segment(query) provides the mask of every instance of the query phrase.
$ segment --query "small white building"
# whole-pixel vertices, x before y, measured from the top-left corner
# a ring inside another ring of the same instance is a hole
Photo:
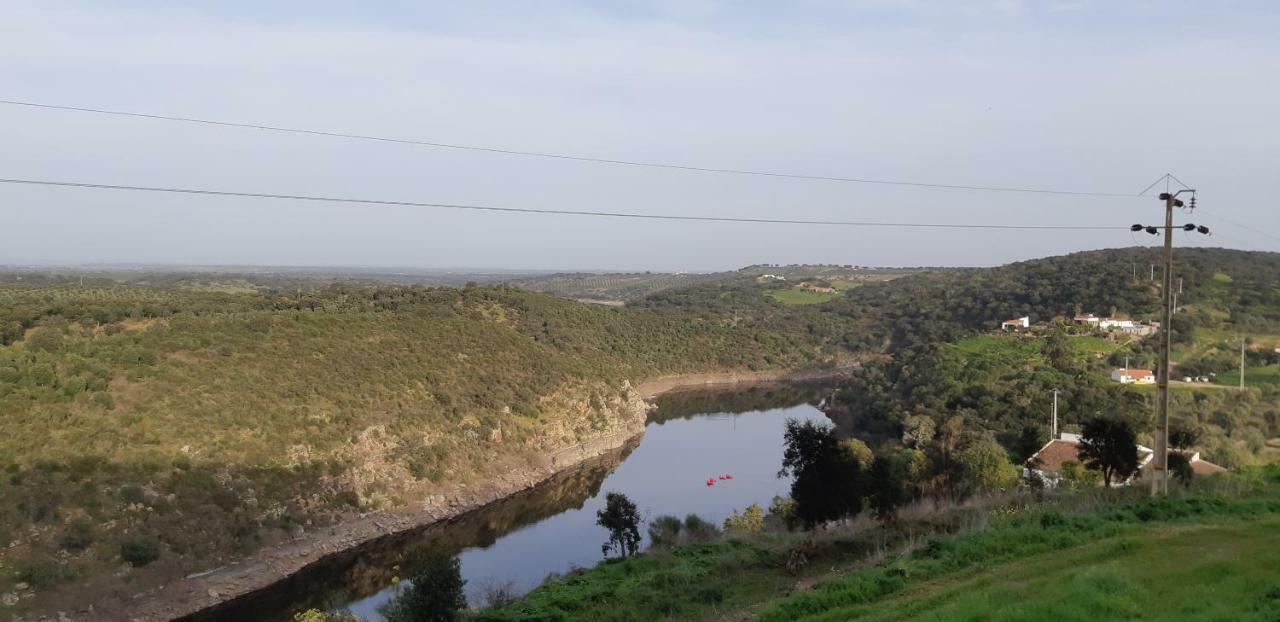
[[[1105,330],[1116,328],[1121,329],[1133,329],[1138,325],[1134,320],[1126,318],[1108,317],[1101,317],[1090,314],[1077,315],[1073,318],[1073,322],[1077,324],[1090,326]]]
[[[1023,317],[1007,320],[1001,323],[1001,330],[1015,330],[1029,328],[1030,323],[1029,316],[1023,316]]]
[[[1111,373],[1111,379],[1122,384],[1154,384],[1156,381],[1155,375],[1151,370],[1141,369],[1116,368]]]

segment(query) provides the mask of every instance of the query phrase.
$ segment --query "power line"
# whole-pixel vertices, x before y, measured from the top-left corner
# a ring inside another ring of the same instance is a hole
[[[1261,230],[1249,225],[1232,220],[1212,212],[1206,212],[1202,207],[1197,210],[1214,219],[1221,221],[1225,223],[1254,233],[1271,239],[1276,241],[1280,241],[1280,236],[1275,235]]]
[[[1030,230],[1097,230],[1114,231],[1127,230],[1128,227],[1106,226],[1012,225],[1002,224],[952,223],[925,223],[870,221],[807,220],[770,218],[726,217],[655,214],[557,209],[522,208],[480,205],[333,197],[271,193],[260,193],[169,187],[134,186],[61,181],[0,178],[0,183],[105,190],[114,190],[216,196],[390,206],[419,207],[529,214],[586,216],[659,220],[805,225],[919,228]]]
[[[1232,220],[1201,208],[1196,208],[1201,213],[1205,213],[1211,218],[1274,240],[1280,241],[1280,236],[1275,235],[1256,228],[1250,225]],[[1149,190],[1162,181],[1167,182],[1171,180],[1179,184],[1182,189],[1191,190],[1190,186],[1171,173],[1166,173],[1156,180],[1139,194],[1145,195]]]
[[[700,166],[530,151],[368,135],[186,117],[49,104],[11,100],[0,100],[0,104],[44,109],[79,112],[237,128],[351,139],[528,157],[696,172],[806,180],[954,190],[1125,198],[1136,198],[1131,194],[1020,187],[955,184],[834,176]]]

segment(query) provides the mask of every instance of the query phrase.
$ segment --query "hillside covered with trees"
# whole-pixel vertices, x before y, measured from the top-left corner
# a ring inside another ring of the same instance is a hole
[[[0,538],[0,593],[35,593],[23,610],[46,608],[78,585],[74,601],[121,597],[376,509],[393,509],[463,484],[479,487],[496,475],[525,472],[558,450],[629,429],[645,409],[630,385],[659,376],[727,371],[786,371],[869,361],[841,390],[830,414],[845,435],[856,437],[868,451],[969,452],[996,467],[994,482],[1047,438],[1047,395],[1061,391],[1063,426],[1077,426],[1096,413],[1123,414],[1145,430],[1150,394],[1105,380],[1105,369],[1129,357],[1138,365],[1152,362],[1152,341],[1071,332],[1040,337],[987,336],[1007,317],[1030,314],[1038,323],[1083,312],[1151,319],[1157,309],[1148,249],[1119,249],[1040,259],[996,268],[935,271],[838,283],[833,271],[800,275],[839,292],[813,304],[793,304],[776,293],[795,286],[766,278],[769,267],[754,267],[735,278],[661,289],[623,308],[584,304],[507,285],[436,287],[351,283],[277,288],[272,280],[177,276],[122,279],[10,273],[0,277]],[[1175,392],[1175,411],[1209,458],[1231,467],[1271,459],[1268,440],[1280,433],[1280,381],[1270,343],[1280,342],[1280,254],[1185,248],[1175,274],[1184,284],[1174,325],[1178,363],[1225,379],[1239,340],[1246,340],[1251,386],[1241,393],[1196,386]]]

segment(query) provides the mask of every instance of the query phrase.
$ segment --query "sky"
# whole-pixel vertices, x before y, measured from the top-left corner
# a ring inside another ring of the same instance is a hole
[[[1199,209],[1176,220],[1211,226],[1213,237],[1178,234],[1176,244],[1280,251],[1280,215],[1271,196],[1280,166],[1280,4],[1268,1],[800,0],[786,3],[708,0],[381,2],[234,0],[224,2],[0,0],[0,99],[211,119],[590,157],[843,177],[1134,194],[1169,171],[1199,191]],[[867,265],[989,265],[1073,251],[1158,242],[1123,227],[1161,221],[1163,204],[1156,199],[962,191],[665,170],[269,132],[0,105],[0,177],[509,207],[783,219],[1117,226],[1105,231],[905,229],[616,219],[193,196],[0,184],[0,265],[113,263],[617,270],[720,270],[758,263],[831,263]]]

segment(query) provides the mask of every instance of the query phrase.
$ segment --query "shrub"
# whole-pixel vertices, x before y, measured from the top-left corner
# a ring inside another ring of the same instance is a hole
[[[146,498],[145,494],[141,487],[136,485],[127,485],[120,488],[119,493],[121,500],[127,504],[144,503]]]
[[[44,559],[34,559],[18,564],[16,575],[19,581],[27,583],[32,587],[38,590],[50,588],[69,579],[73,576],[69,569],[50,560]]]
[[[719,529],[713,524],[703,519],[695,514],[690,514],[686,516],[683,527],[684,537],[687,542],[707,542],[716,539],[720,534]]]
[[[68,551],[80,551],[85,549],[92,544],[94,538],[93,527],[90,521],[84,518],[79,518],[68,524],[65,531],[58,539],[59,546]]]
[[[667,549],[672,548],[680,543],[682,524],[679,518],[669,515],[663,515],[652,520],[648,527],[648,531],[651,547],[659,549]]]
[[[732,512],[731,516],[725,519],[724,524],[725,531],[732,531],[744,533],[753,533],[761,531],[764,526],[764,509],[758,504],[753,503],[743,510],[740,515],[736,509]]]
[[[153,539],[142,537],[134,537],[122,541],[120,545],[120,555],[123,560],[134,567],[143,567],[158,559],[160,555],[160,548],[158,543]]]

